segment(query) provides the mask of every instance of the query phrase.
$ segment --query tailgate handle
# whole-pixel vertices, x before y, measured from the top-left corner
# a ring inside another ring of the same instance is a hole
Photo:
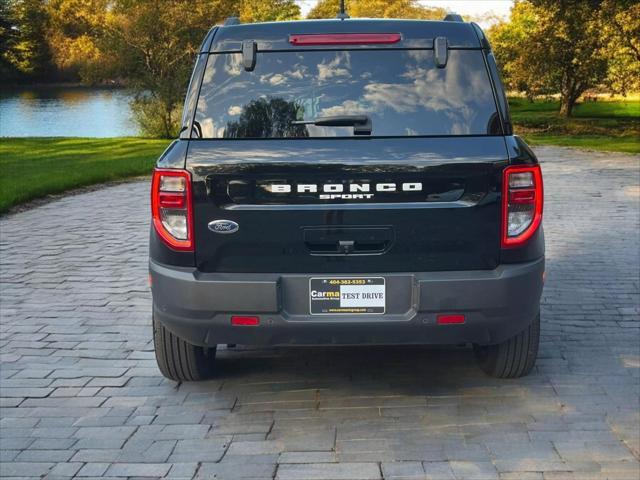
[[[311,227],[304,229],[304,242],[306,247],[311,255],[343,256],[348,255],[375,255],[384,253],[390,249],[394,236],[392,227],[359,227],[341,228]]]
[[[340,240],[338,243],[338,248],[339,252],[344,253],[345,255],[353,252],[355,245],[355,241],[349,240]]]

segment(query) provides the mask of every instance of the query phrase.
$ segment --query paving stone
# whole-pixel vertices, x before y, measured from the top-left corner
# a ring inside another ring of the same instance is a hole
[[[449,462],[452,470],[456,478],[462,480],[485,480],[498,479],[498,472],[493,464],[488,462],[475,462],[454,461]]]
[[[520,472],[504,472],[499,474],[500,480],[544,480],[542,472],[524,472],[518,471]]]
[[[63,478],[71,478],[75,476],[84,465],[81,463],[67,463],[58,463],[51,469],[47,475],[46,479]]]
[[[32,449],[22,451],[15,461],[22,462],[63,462],[69,460],[74,453],[74,450],[30,450]]]
[[[171,464],[131,463],[120,463],[111,465],[106,472],[106,476],[123,477],[163,477],[168,473],[172,465]]]
[[[234,463],[203,463],[197,473],[196,480],[209,480],[214,478],[218,480],[253,479],[272,479],[276,469],[276,463]]]
[[[77,475],[79,477],[99,477],[103,476],[105,472],[106,472],[110,465],[109,463],[85,463],[80,470]]]
[[[284,446],[282,442],[274,441],[243,441],[237,442],[234,440],[230,446],[227,453],[230,455],[249,455],[272,454],[278,454],[284,450]]]
[[[342,463],[338,464],[326,463],[308,464],[303,465],[295,464],[288,464],[280,465],[278,469],[276,479],[282,480],[374,480],[382,478],[378,464],[374,463]]]
[[[56,465],[53,463],[27,462],[2,462],[0,465],[0,472],[3,477],[40,477],[45,475]]]
[[[279,464],[294,463],[292,464],[323,463],[335,463],[337,460],[335,453],[330,451],[324,452],[318,452],[311,451],[307,452],[284,452],[280,454],[278,461]]]
[[[383,476],[385,480],[423,480],[427,478],[426,473],[421,462],[384,462],[381,466]]]
[[[222,437],[199,440],[178,440],[174,449],[168,460],[171,463],[183,463],[203,461],[212,462],[216,462],[220,461],[226,452],[231,441],[231,436],[226,437]]]
[[[191,480],[199,469],[200,464],[196,462],[192,463],[177,463],[173,464],[168,474],[167,473],[167,478],[176,479],[187,479]]]
[[[423,462],[423,468],[426,474],[428,480],[457,480],[449,462]]]

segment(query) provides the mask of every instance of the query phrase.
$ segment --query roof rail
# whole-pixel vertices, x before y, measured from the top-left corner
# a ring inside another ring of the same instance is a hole
[[[233,16],[232,17],[228,17],[223,24],[223,26],[226,26],[237,25],[241,23],[239,17]]]
[[[443,20],[445,21],[458,22],[464,22],[464,21],[461,15],[454,13],[448,13],[444,18]]]

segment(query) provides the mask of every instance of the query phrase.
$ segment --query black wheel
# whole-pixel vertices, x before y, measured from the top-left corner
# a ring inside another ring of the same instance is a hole
[[[214,364],[216,347],[208,348],[202,347],[191,344],[173,334],[153,318],[153,334],[156,360],[161,373],[167,378],[177,381],[197,381],[212,378],[214,371]]]
[[[485,346],[474,345],[475,356],[481,369],[486,373],[497,378],[517,378],[527,375],[532,369],[535,363],[538,351],[540,332],[540,316],[539,313],[532,322],[524,331],[500,344]]]

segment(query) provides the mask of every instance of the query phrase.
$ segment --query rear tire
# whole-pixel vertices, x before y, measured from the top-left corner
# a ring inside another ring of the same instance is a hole
[[[540,313],[524,331],[500,344],[485,346],[474,345],[474,352],[479,366],[486,374],[499,378],[517,378],[527,375],[532,370],[537,357],[540,334]]]
[[[153,334],[156,360],[160,371],[166,378],[177,381],[196,381],[209,379],[213,377],[216,347],[207,348],[194,345],[176,336],[168,330],[159,322],[153,319]]]

